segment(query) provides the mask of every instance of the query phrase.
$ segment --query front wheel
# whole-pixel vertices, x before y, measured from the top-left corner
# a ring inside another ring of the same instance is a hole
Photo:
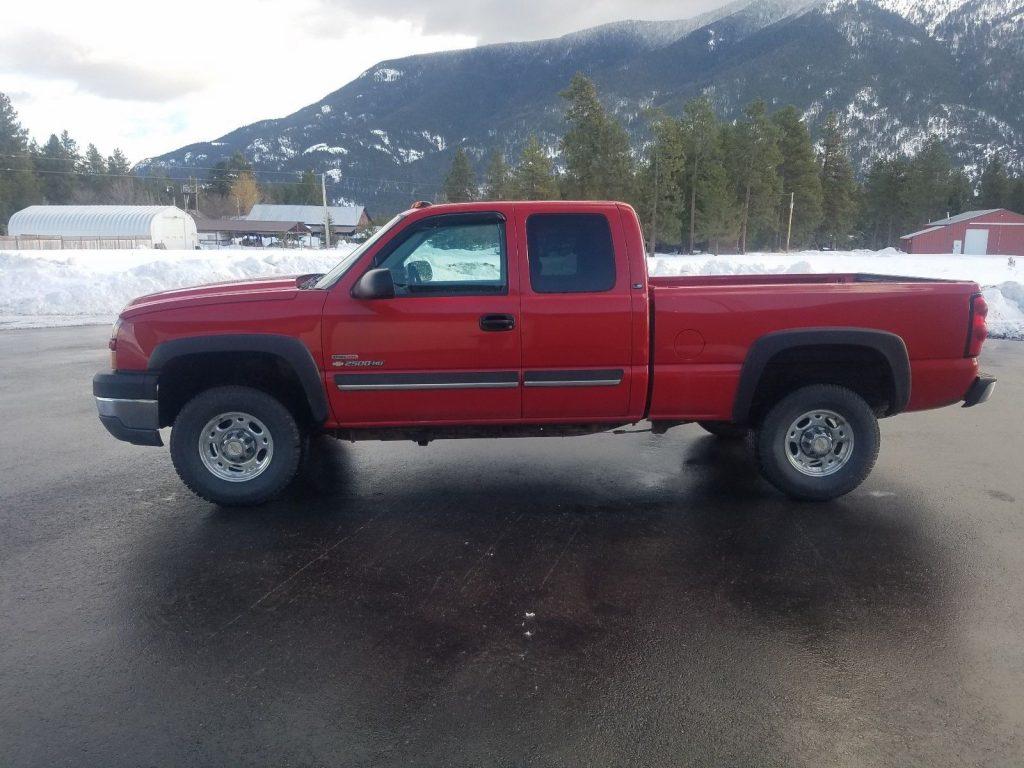
[[[836,385],[812,385],[796,390],[781,400],[770,409],[757,431],[754,442],[761,471],[765,478],[783,492],[796,499],[819,501],[830,500],[848,493],[860,485],[872,470],[879,450],[880,438],[877,420],[870,406],[855,392]]]
[[[239,386],[224,386],[203,391],[185,404],[175,420],[170,443],[172,461],[180,478],[189,489],[206,500],[225,506],[253,505],[262,503],[284,489],[295,476],[302,451],[301,437],[293,415],[278,400],[260,390]]]

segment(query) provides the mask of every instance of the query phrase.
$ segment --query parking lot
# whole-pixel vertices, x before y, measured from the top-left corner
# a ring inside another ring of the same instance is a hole
[[[12,766],[89,765],[469,766],[488,765],[1014,765],[1024,759],[1024,343],[989,342],[983,364],[1001,380],[989,404],[886,419],[879,463],[866,484],[848,497],[823,505],[793,504],[760,480],[744,447],[720,443],[692,425],[656,437],[646,432],[567,439],[344,444],[322,439],[300,485],[270,505],[255,510],[220,510],[190,495],[177,480],[166,449],[132,447],[109,438],[96,419],[89,379],[107,363],[105,327],[0,332],[0,763]]]

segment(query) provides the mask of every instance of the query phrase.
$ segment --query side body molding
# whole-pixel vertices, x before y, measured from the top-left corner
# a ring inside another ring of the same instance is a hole
[[[186,355],[225,352],[253,352],[273,355],[285,361],[296,374],[301,384],[314,420],[320,425],[327,420],[329,413],[325,388],[318,368],[308,348],[299,340],[293,337],[276,334],[222,334],[170,340],[157,345],[150,357],[148,365],[150,371],[156,372],[175,359]]]
[[[748,422],[752,402],[765,368],[773,357],[781,352],[797,348],[823,345],[864,347],[877,351],[887,360],[893,376],[893,399],[886,415],[892,415],[903,411],[909,402],[911,387],[911,372],[908,354],[903,340],[899,335],[879,330],[849,327],[845,328],[814,328],[787,330],[769,333],[757,339],[751,346],[742,367],[733,408],[733,422],[743,424]]]

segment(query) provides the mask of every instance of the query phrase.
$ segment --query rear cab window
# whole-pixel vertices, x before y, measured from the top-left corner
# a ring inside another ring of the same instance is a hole
[[[611,291],[616,282],[615,258],[611,229],[606,215],[598,213],[537,213],[529,216],[526,223],[528,256],[531,288],[537,293],[590,293]]]

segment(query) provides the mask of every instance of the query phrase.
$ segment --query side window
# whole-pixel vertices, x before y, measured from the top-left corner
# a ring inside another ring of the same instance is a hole
[[[534,214],[527,218],[527,237],[531,287],[537,293],[603,292],[613,289],[616,279],[614,254],[610,228],[606,217],[601,214]]]
[[[504,222],[495,217],[483,219],[476,217],[463,221],[432,223],[427,219],[422,226],[416,228],[378,262],[378,266],[391,271],[396,286],[396,296],[500,294],[508,293],[507,266]]]

